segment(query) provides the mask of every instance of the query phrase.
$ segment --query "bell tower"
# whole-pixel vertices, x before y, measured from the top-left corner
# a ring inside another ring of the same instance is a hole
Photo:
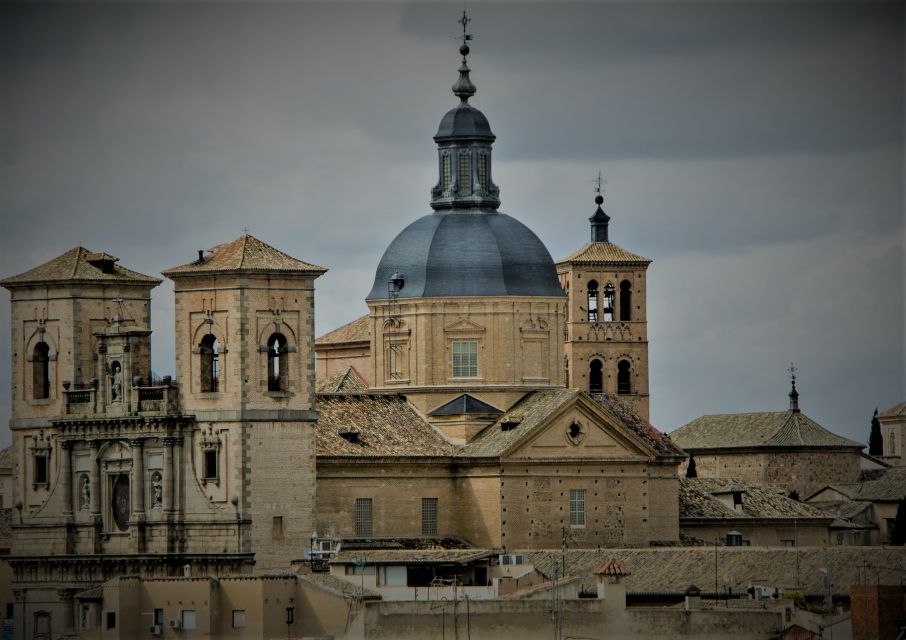
[[[564,350],[568,386],[581,389],[590,393],[617,396],[645,419],[649,419],[648,345],[646,293],[647,289],[646,272],[651,260],[625,250],[609,240],[609,217],[602,208],[603,198],[599,184],[595,200],[596,210],[589,220],[591,224],[591,241],[556,265],[561,285],[568,295],[567,314],[567,332]]]

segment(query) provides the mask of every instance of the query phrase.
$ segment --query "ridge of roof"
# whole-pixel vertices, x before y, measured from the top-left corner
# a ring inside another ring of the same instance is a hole
[[[116,282],[127,284],[149,284],[155,286],[161,283],[160,279],[137,272],[117,264],[118,258],[103,252],[93,252],[81,246],[77,246],[25,272],[0,280],[0,285],[7,287],[41,283],[74,281],[107,283]],[[107,271],[96,264],[96,262],[109,263]]]
[[[317,276],[325,273],[327,269],[295,258],[249,234],[244,234],[232,242],[216,245],[209,250],[209,254],[201,259],[162,271],[163,275],[168,277],[188,275],[199,273],[240,272],[258,271],[292,273],[298,273]]]
[[[555,262],[557,266],[570,262],[575,263],[613,263],[639,265],[649,265],[653,260],[624,249],[612,242],[590,242],[568,256]]]
[[[670,433],[671,440],[684,449],[718,449],[760,447],[780,447],[784,448],[807,447],[826,447],[830,448],[849,447],[863,449],[865,445],[834,434],[801,412],[789,410],[785,411],[703,415]]]

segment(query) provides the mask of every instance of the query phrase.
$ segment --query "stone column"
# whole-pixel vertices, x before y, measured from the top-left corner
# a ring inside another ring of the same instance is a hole
[[[164,465],[162,481],[163,487],[163,503],[162,505],[165,516],[171,516],[173,512],[174,496],[173,459],[173,447],[176,439],[169,437],[163,439],[164,451]]]
[[[144,455],[143,450],[144,438],[137,438],[130,441],[133,451],[132,474],[132,494],[131,498],[132,506],[132,518],[135,520],[143,520],[145,515],[145,509],[144,500],[146,491],[145,482]]]
[[[173,478],[173,491],[174,495],[173,502],[173,509],[180,517],[182,514],[182,487],[184,479],[182,476],[183,462],[183,444],[184,440],[181,436],[174,439],[174,450],[172,476]]]
[[[64,518],[67,522],[71,521],[73,517],[72,465],[72,448],[73,442],[70,440],[63,440],[60,442],[61,452],[61,460],[59,484],[62,494],[63,504],[62,511]]]
[[[89,443],[90,447],[90,511],[92,516],[97,520],[100,516],[100,472],[98,456],[100,445],[99,441],[94,440]]]

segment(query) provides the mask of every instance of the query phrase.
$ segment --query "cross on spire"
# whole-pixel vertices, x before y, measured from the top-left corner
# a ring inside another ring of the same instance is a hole
[[[799,394],[796,388],[797,373],[798,369],[791,361],[790,366],[787,370],[791,376],[791,390],[789,394],[790,402],[790,410],[794,412],[799,412],[798,400]]]
[[[464,47],[468,41],[472,40],[472,34],[467,33],[467,26],[471,19],[467,15],[465,9],[463,9],[463,13],[461,18],[457,21],[462,27],[462,34],[461,39]]]

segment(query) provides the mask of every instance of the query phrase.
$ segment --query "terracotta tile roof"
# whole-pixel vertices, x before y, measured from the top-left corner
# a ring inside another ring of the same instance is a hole
[[[558,261],[557,266],[565,265],[566,263],[599,264],[647,265],[651,263],[650,259],[630,252],[613,243],[607,242],[593,242],[587,244],[572,254]]]
[[[363,589],[360,585],[337,577],[327,573],[319,573],[303,574],[299,573],[296,578],[301,582],[306,583],[331,594],[346,598],[363,598],[367,600],[378,600],[382,599],[381,595],[375,591],[368,588]]]
[[[666,456],[686,456],[685,452],[667,436],[662,433],[642,417],[637,414],[628,404],[622,402],[616,397],[606,394],[590,394],[593,399],[618,418],[638,436],[652,447],[658,454]]]
[[[592,571],[592,575],[602,575],[614,577],[621,577],[631,575],[630,572],[625,569],[614,559],[610,559],[596,568]]]
[[[406,401],[402,396],[386,394],[329,395],[319,395],[318,402],[319,419],[316,424],[316,448],[318,457],[366,457],[399,456],[430,457],[451,455],[451,445],[420,416]],[[348,439],[340,434],[356,434]]]
[[[836,448],[843,447],[864,448],[863,444],[833,434],[801,412],[772,412],[710,415],[703,416],[681,427],[670,434],[671,441],[688,451],[692,450],[763,447],[797,448],[802,447],[825,447]]]
[[[6,287],[40,283],[77,281],[84,282],[139,284],[155,285],[160,284],[161,280],[131,270],[116,264],[118,259],[105,253],[96,253],[79,246],[74,248],[59,256],[26,272],[0,280],[0,285]]]
[[[365,557],[367,564],[401,565],[426,564],[466,564],[498,555],[500,551],[470,548],[466,549],[398,550],[341,551],[336,558],[330,561],[331,564],[351,564],[355,562],[355,558]]]
[[[13,457],[13,453],[12,446],[0,450],[0,469],[12,469],[14,465]]]
[[[819,570],[827,567],[836,594],[848,594],[849,585],[862,583],[861,572],[866,568],[871,583],[898,584],[902,578],[904,553],[901,548],[881,547],[841,547],[824,548],[718,547],[717,558],[720,569],[720,591],[726,576],[735,593],[745,592],[750,583],[773,585],[789,591],[799,587],[808,594],[821,594],[824,588],[824,577]],[[712,592],[714,583],[715,546],[696,547],[583,550],[567,550],[566,555],[566,577],[581,576],[591,585],[596,580],[591,573],[603,562],[612,559],[632,573],[621,580],[629,593],[683,593],[690,583],[701,585],[704,592]],[[560,549],[523,551],[527,561],[547,577],[552,576],[552,558],[561,559]]]
[[[164,275],[169,277],[203,273],[228,272],[268,272],[297,273],[317,276],[327,272],[325,268],[296,259],[250,235],[246,234],[232,242],[213,247],[202,261],[195,261],[163,271]]]
[[[457,455],[468,457],[498,457],[504,454],[543,425],[550,414],[582,392],[574,389],[557,389],[531,392],[500,417],[496,422],[483,430],[470,442],[458,450]],[[502,424],[515,425],[505,431]]]
[[[338,344],[356,342],[370,342],[370,328],[369,315],[366,314],[321,336],[315,340],[315,345]]]
[[[906,415],[906,400],[878,414],[878,418],[884,418],[895,417],[899,416]]]
[[[352,394],[363,393],[367,391],[368,387],[366,381],[353,366],[349,366],[321,382],[318,388],[318,393],[348,393]]]
[[[878,479],[859,483],[853,495],[854,500],[878,502],[894,502],[906,499],[906,467],[895,467],[885,471]]]
[[[830,516],[818,508],[791,499],[773,490],[739,480],[708,478],[680,478],[679,505],[680,519],[700,520],[705,519],[732,520],[768,519],[829,520]],[[714,495],[737,491],[741,493],[742,503],[739,511],[725,504]]]

